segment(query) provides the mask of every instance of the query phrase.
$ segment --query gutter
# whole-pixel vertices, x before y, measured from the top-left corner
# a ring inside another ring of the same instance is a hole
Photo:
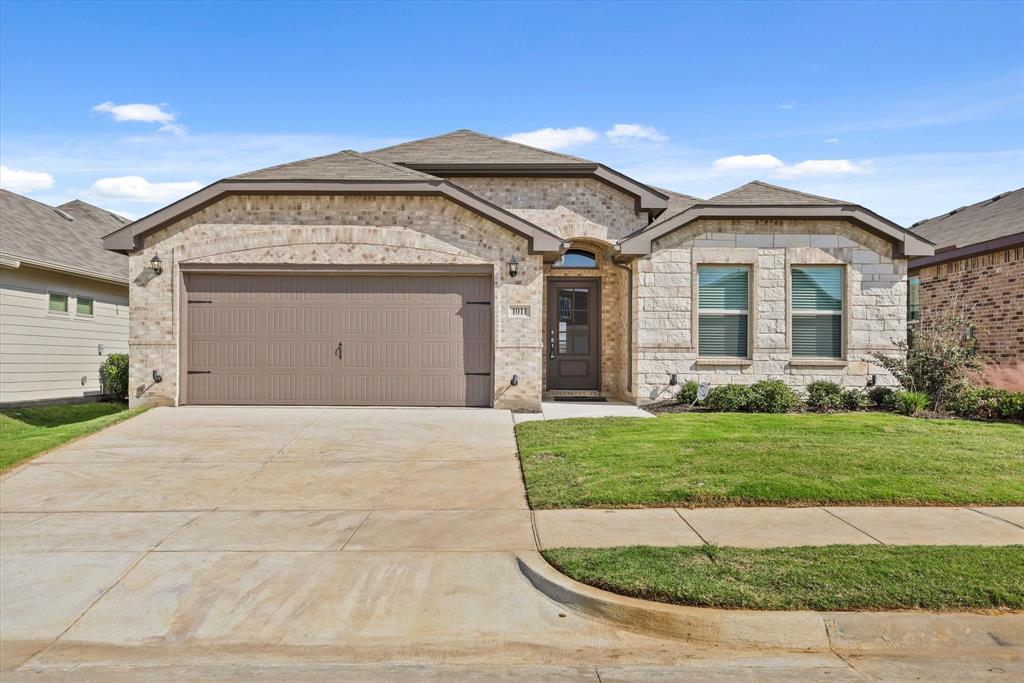
[[[77,268],[61,264],[5,254],[0,254],[0,265],[14,269],[26,266],[57,272],[66,273],[85,278],[121,285],[128,286],[129,282],[127,277],[119,278],[86,269]]]

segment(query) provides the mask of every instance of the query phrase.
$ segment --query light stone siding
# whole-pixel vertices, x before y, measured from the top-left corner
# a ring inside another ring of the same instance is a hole
[[[600,345],[601,391],[615,398],[629,399],[628,381],[629,363],[627,348],[629,334],[628,325],[628,273],[622,268],[614,265],[612,259],[616,252],[610,245],[588,240],[574,240],[572,246],[595,252],[598,265],[597,269],[572,269],[554,268],[550,265],[544,266],[546,278],[565,279],[583,278],[588,279],[599,279],[601,284]],[[548,313],[545,293],[544,325],[546,326]],[[546,360],[543,368],[546,387],[547,364]]]
[[[541,393],[542,321],[538,313],[543,307],[543,269],[541,256],[529,255],[526,239],[441,197],[238,195],[225,198],[145,238],[144,248],[130,255],[132,317],[130,327],[131,379],[131,403],[177,405],[181,400],[178,389],[179,321],[182,264],[289,264],[332,265],[491,264],[494,281],[495,407],[518,409],[539,409]],[[528,304],[534,313],[530,318],[508,318],[509,305]],[[160,253],[165,272],[153,278],[149,265],[153,253]],[[515,255],[520,262],[519,274],[511,280],[505,265]],[[164,380],[156,385],[151,378],[153,369],[159,371]],[[508,383],[514,373],[520,380],[516,387]]]
[[[690,380],[708,381],[712,386],[729,383],[749,384],[759,380],[779,378],[798,389],[817,379],[828,379],[849,387],[864,387],[872,374],[877,374],[879,384],[894,385],[894,379],[869,361],[872,352],[895,352],[895,341],[906,336],[906,259],[894,259],[892,245],[842,220],[807,221],[752,219],[704,219],[657,240],[652,255],[635,260],[633,296],[635,313],[634,354],[634,384],[639,404],[669,399],[675,389],[669,386],[670,375],[677,374],[680,383]],[[746,264],[752,267],[750,315],[752,334],[750,362],[725,365],[698,362],[696,340],[696,269],[699,264]],[[845,361],[810,363],[802,359],[792,360],[789,349],[789,270],[792,265],[836,264],[845,266]]]
[[[648,213],[637,212],[633,197],[592,178],[481,178],[459,177],[450,180],[480,197],[509,211],[565,239],[585,237],[614,242],[648,224]]]

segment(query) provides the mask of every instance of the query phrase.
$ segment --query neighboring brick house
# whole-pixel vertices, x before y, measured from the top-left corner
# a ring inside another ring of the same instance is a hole
[[[913,232],[935,243],[935,255],[912,258],[909,265],[911,287],[909,316],[912,324],[914,319],[951,305],[957,305],[969,312],[974,326],[973,332],[977,350],[989,367],[985,373],[992,382],[1024,391],[1024,187],[950,212],[914,225]]]
[[[226,178],[106,237],[107,248],[129,254],[132,289],[131,362],[133,404],[207,404],[466,405],[536,410],[544,396],[603,396],[643,403],[669,398],[678,383],[694,377],[717,384],[778,377],[797,387],[824,376],[850,386],[892,381],[869,361],[871,352],[889,352],[906,331],[906,258],[932,254],[931,244],[857,205],[755,182],[706,201],[640,183],[601,164],[463,130],[361,154],[347,151]]]

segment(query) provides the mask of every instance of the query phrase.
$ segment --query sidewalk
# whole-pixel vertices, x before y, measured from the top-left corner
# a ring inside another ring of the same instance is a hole
[[[608,547],[634,545],[671,546],[712,544],[754,548],[788,546],[846,544],[936,545],[999,545],[1024,544],[1024,507],[816,507],[796,508],[740,507],[736,508],[684,508],[540,510],[534,512],[534,521],[540,547]]]

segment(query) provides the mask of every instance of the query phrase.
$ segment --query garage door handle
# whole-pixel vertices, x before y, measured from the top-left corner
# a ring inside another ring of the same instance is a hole
[[[342,359],[343,357],[343,343],[339,342],[339,343],[337,347],[334,352],[337,357],[337,358]]]

